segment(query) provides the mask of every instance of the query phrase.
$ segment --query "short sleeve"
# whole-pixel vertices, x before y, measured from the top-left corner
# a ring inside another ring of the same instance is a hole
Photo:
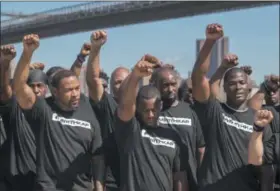
[[[199,120],[196,114],[194,112],[194,120],[196,131],[196,142],[197,148],[200,148],[205,147],[205,142],[203,134],[201,125]]]
[[[92,148],[91,150],[91,154],[96,155],[101,155],[99,154],[103,153],[102,148],[102,140],[100,126],[98,122],[96,121],[98,120],[94,120],[93,129],[93,138],[91,148]]]
[[[91,106],[96,115],[97,119],[98,119],[101,126],[101,135],[103,139],[106,139],[114,130],[112,126],[112,122],[114,115],[114,113],[117,107],[117,105],[113,97],[107,93],[105,92],[104,92],[101,98],[98,102],[96,102],[90,98],[89,98]]]
[[[114,122],[115,128],[115,135],[116,141],[118,145],[119,149],[123,149],[126,150],[130,148],[134,145],[135,145],[138,139],[138,136],[140,136],[140,127],[138,122],[136,118],[134,117],[129,121],[123,121],[118,117],[117,110],[115,112]]]
[[[26,109],[22,110],[29,121],[30,120],[35,121],[39,121],[43,119],[45,117],[47,106],[45,98],[41,97],[37,97],[35,102],[32,108],[27,110]]]
[[[211,98],[205,102],[201,102],[195,101],[194,104],[193,108],[197,115],[201,123],[202,127],[206,127],[209,126],[209,122],[213,121],[213,119],[215,119],[220,115],[221,111],[221,106],[220,102],[216,99],[211,99]]]

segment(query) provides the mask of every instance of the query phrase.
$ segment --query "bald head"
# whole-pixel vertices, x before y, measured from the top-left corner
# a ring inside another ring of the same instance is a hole
[[[115,98],[118,98],[118,95],[119,89],[121,85],[121,84],[129,74],[130,73],[129,69],[128,69],[124,67],[119,67],[117,68],[112,72],[110,80],[110,88]]]
[[[117,68],[113,71],[111,75],[111,79],[114,78],[115,75],[121,73],[130,73],[130,70],[124,67],[119,67]]]
[[[161,67],[163,68],[156,69],[152,75],[150,81],[152,83],[156,85],[158,82],[162,80],[172,76],[173,76],[177,81],[179,76],[178,74],[174,69],[167,67]]]

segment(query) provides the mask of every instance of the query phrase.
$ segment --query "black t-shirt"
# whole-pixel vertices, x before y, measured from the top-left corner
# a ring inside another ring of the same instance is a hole
[[[272,132],[274,136],[271,140],[264,145],[265,150],[267,158],[267,161],[273,161],[274,164],[278,164],[279,166],[280,160],[280,105],[274,107],[272,106],[265,106],[264,109],[270,110],[273,114],[273,119],[270,125]]]
[[[269,110],[272,111],[274,117],[270,125],[271,128],[274,136],[273,136],[269,142],[264,143],[264,155],[265,163],[271,163],[275,165],[274,168],[276,172],[276,183],[279,184],[280,184],[280,105],[274,107],[270,106],[265,106],[264,108]]]
[[[119,185],[119,176],[120,172],[119,163],[119,156],[114,134],[114,114],[117,107],[117,103],[111,95],[104,91],[103,95],[100,101],[96,102],[96,103],[92,100],[91,99],[93,111],[94,110],[98,120],[99,120],[103,142],[106,162],[107,169],[106,178],[106,185],[112,187],[118,187]]]
[[[5,176],[9,178],[9,177],[17,175],[26,175],[31,172],[36,173],[36,152],[35,133],[36,129],[32,129],[29,125],[27,121],[23,111],[18,104],[16,98],[13,96],[7,103],[6,105],[2,106],[2,109],[5,110],[3,116],[3,121],[5,125],[5,130],[7,137],[3,147],[5,151],[4,156],[2,161],[2,165],[5,165]]]
[[[207,146],[205,151],[204,158],[198,173],[199,184],[200,186],[200,191],[234,191],[238,190],[247,191],[256,191],[258,187],[258,180],[256,170],[252,165],[248,165],[248,147],[250,136],[253,131],[254,115],[254,110],[250,108],[243,112],[236,112],[217,100],[209,100],[205,103],[201,103],[195,102],[194,106],[203,128],[203,131]],[[266,131],[265,133],[264,140],[267,141],[271,136],[271,131]]]
[[[121,178],[121,186],[120,184],[121,191],[171,191],[173,186],[173,176],[172,172],[180,172],[180,158],[179,147],[177,146],[178,136],[172,129],[166,128],[154,128],[144,129],[139,123],[136,118],[134,118],[127,122],[120,120],[116,114],[115,123],[116,130],[115,134],[120,156]]]
[[[40,130],[37,142],[37,172],[36,189],[42,191],[65,190],[75,190],[79,191],[86,190],[90,190],[92,186],[91,179],[91,159],[98,151],[102,143],[99,124],[89,102],[88,98],[81,94],[80,106],[74,112],[67,112],[63,111],[55,104],[52,97],[46,99],[37,98],[36,102],[28,114],[30,119],[30,125],[39,126]]]
[[[0,182],[2,178],[3,179],[4,176],[7,170],[7,155],[8,157],[7,146],[6,131],[4,127],[3,120],[2,122],[2,118],[0,115]],[[1,109],[1,105],[0,107]]]
[[[197,171],[198,163],[196,155],[197,153],[197,149],[205,146],[204,138],[202,132],[200,123],[196,114],[191,108],[188,103],[183,102],[179,102],[177,106],[171,107],[168,109],[161,112],[158,122],[158,125],[165,128],[170,128],[174,130],[180,138],[183,144],[181,150],[182,161],[185,161],[185,169],[187,173],[188,180],[190,188],[190,190],[197,190]]]

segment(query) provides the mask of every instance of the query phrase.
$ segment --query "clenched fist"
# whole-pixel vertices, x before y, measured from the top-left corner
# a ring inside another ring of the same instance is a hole
[[[210,40],[217,40],[221,38],[221,36],[222,38],[224,34],[222,25],[218,24],[209,24],[206,29],[206,38]]]
[[[142,77],[149,76],[153,73],[154,69],[160,67],[160,64],[156,58],[156,57],[149,55],[144,55],[141,60],[137,63],[133,69],[133,74],[137,76],[138,77]]]
[[[272,121],[273,117],[273,115],[271,111],[265,110],[258,110],[255,115],[255,122],[254,120],[255,125],[259,126],[260,127],[265,127]]]
[[[14,59],[16,55],[16,51],[14,46],[12,45],[3,45],[5,46],[1,46],[1,60],[8,61],[10,61]]]
[[[106,31],[100,30],[101,31],[96,31],[92,33],[91,38],[91,42],[94,47],[98,47],[99,48],[104,44],[106,43],[107,39],[107,35]]]
[[[142,57],[143,61],[146,61],[152,63],[157,64],[157,66],[160,66],[161,63],[159,59],[154,56],[150,55],[151,54],[146,54],[146,55]]]
[[[81,49],[80,54],[85,57],[89,55],[91,48],[91,44],[89,43],[84,43]]]
[[[243,67],[239,67],[249,76],[252,74],[252,70],[251,66],[241,66]]]
[[[222,66],[226,68],[230,68],[235,67],[239,64],[238,61],[238,56],[234,54],[227,54],[224,58],[222,62]]]
[[[32,70],[34,69],[35,71],[35,69],[44,70],[45,66],[43,63],[35,62],[37,63],[30,64],[29,69]]]
[[[39,42],[39,36],[36,34],[32,34],[28,35],[25,35],[23,39],[23,43],[24,49],[25,52],[32,53],[38,48],[40,43]]]

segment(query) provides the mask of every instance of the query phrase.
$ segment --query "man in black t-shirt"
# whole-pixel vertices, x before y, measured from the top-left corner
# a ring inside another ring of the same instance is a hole
[[[191,108],[189,104],[184,102],[178,101],[177,97],[178,89],[178,75],[173,69],[166,67],[161,67],[154,72],[151,78],[151,83],[155,85],[160,92],[163,105],[161,113],[158,120],[159,126],[173,129],[180,136],[183,146],[181,149],[181,153],[182,161],[186,161],[184,163],[190,189],[194,191],[197,190],[197,171],[200,161],[196,161],[199,158],[202,160],[204,151],[205,144],[204,139],[201,128],[200,123],[196,114]],[[201,157],[197,157],[197,150],[198,150]]]
[[[2,113],[5,130],[7,134],[7,138],[3,147],[3,153],[1,161],[1,166],[3,166],[1,173],[4,173],[6,186],[8,190],[32,190],[34,187],[36,172],[36,153],[35,155],[36,149],[35,136],[36,128],[32,129],[27,122],[24,113],[18,104],[14,96],[12,96],[11,90],[10,77],[9,75],[2,75],[6,82],[1,95],[1,100],[0,113]],[[27,82],[36,96],[40,96],[44,97],[46,92],[46,75],[41,70],[33,69],[30,73]],[[9,63],[15,57],[16,53],[14,47],[10,45],[1,47],[1,58],[7,60]],[[4,72],[4,74],[8,72],[9,64]]]
[[[279,121],[276,121],[275,121],[274,117],[278,117],[278,119],[275,120],[279,120],[279,118],[279,116],[274,116],[272,111],[266,110],[259,110],[256,115],[256,118],[254,126],[254,131],[251,137],[248,150],[249,154],[248,159],[249,164],[256,165],[254,166],[259,166],[263,164],[271,164],[280,165],[280,153],[279,144],[280,137],[278,132],[278,134],[274,134],[269,141],[263,141],[264,131],[266,128],[270,129],[269,125],[271,125],[273,130],[273,126],[278,123],[279,126]],[[279,190],[279,186],[275,185],[274,190]],[[276,182],[278,181],[280,180],[276,180]]]
[[[257,110],[261,109],[261,107],[264,109],[271,111],[274,117],[270,125],[272,132],[275,136],[276,140],[275,149],[277,156],[279,156],[280,152],[279,144],[280,140],[279,141],[280,129],[280,121],[279,117],[280,109],[280,105],[274,104],[276,103],[272,101],[277,91],[279,91],[279,77],[274,75],[271,75],[267,77],[267,78],[261,85],[259,90],[250,100],[250,106]],[[272,189],[274,188],[280,190],[280,166],[277,164],[265,164],[261,166],[261,191],[273,190]],[[262,105],[265,98],[265,100],[270,99],[272,100],[270,101],[266,101],[266,105]],[[274,176],[274,178],[271,177]]]
[[[192,72],[192,79],[193,95],[195,102],[194,107],[202,124],[205,140],[207,145],[203,161],[199,170],[198,175],[200,191],[234,191],[238,190],[247,191],[256,191],[258,188],[258,181],[255,175],[255,168],[248,164],[248,145],[250,137],[253,131],[254,117],[255,111],[247,106],[247,98],[249,93],[249,89],[247,75],[243,70],[237,67],[233,67],[226,70],[223,74],[224,86],[224,90],[226,94],[226,103],[220,103],[217,99],[212,97],[210,89],[210,85],[206,75],[209,69],[209,64],[207,57],[211,54],[211,50],[217,40],[223,36],[223,29],[221,25],[217,24],[212,24],[207,26],[206,33],[206,40],[200,52]],[[237,57],[232,57],[229,63],[233,66],[237,64]],[[266,132],[266,136],[264,136],[264,140],[268,140],[272,133]],[[220,80],[220,77],[217,77],[213,80]]]
[[[150,75],[153,70],[157,65],[157,63],[150,63],[151,57],[146,55],[137,63],[132,72],[126,79],[121,88],[122,96],[116,112],[115,123],[116,130],[115,135],[120,154],[121,176],[121,180],[120,191],[159,191],[186,190],[184,179],[184,173],[180,172],[179,142],[180,140],[177,135],[172,129],[166,128],[161,128],[156,124],[160,113],[161,105],[161,97],[159,92],[154,86],[145,86],[140,89],[137,96],[138,84],[141,78]]]
[[[109,94],[106,90],[106,84],[104,81],[104,77],[100,68],[99,58],[102,45],[107,41],[107,35],[105,31],[97,31],[92,34],[91,39],[92,44],[90,56],[88,61],[87,76],[86,76],[89,89],[89,96],[91,99],[92,106],[100,123],[101,128],[101,132],[104,143],[104,149],[107,169],[106,178],[106,191],[115,191],[119,190],[119,176],[120,172],[119,165],[119,158],[118,151],[114,135],[115,130],[114,127],[114,114],[118,104],[119,96],[119,89],[122,83],[129,74],[129,70],[125,68],[121,67],[115,69],[111,76],[110,83],[110,89],[113,94]]]
[[[272,112],[273,118],[270,125],[272,132],[275,137],[274,152],[275,150],[275,158],[278,159],[278,163],[274,163],[272,167],[274,175],[274,183],[273,188],[274,186],[274,191],[280,191],[280,162],[279,164],[280,158],[280,105],[275,105],[277,106],[265,106],[264,109],[266,109]]]
[[[37,150],[36,148],[37,162],[36,190],[40,191],[73,190],[85,191],[92,190],[92,172],[94,180],[94,189],[100,191],[104,190],[101,182],[103,177],[102,171],[104,167],[101,146],[102,142],[101,138],[99,125],[88,99],[80,93],[80,87],[78,78],[72,71],[66,70],[59,70],[52,78],[52,90],[53,96],[46,100],[43,98],[37,98],[29,86],[26,84],[29,71],[28,66],[34,51],[39,47],[39,36],[33,34],[24,36],[23,42],[24,50],[14,75],[14,92],[18,103],[21,108],[25,110],[25,114],[30,126],[38,128],[38,136],[36,136]],[[94,171],[90,172],[92,164]]]
[[[12,190],[29,190],[34,188],[35,179],[36,173],[36,145],[35,138],[38,132],[38,128],[34,126],[30,126],[27,120],[25,113],[21,108],[16,100],[15,95],[8,99],[3,106],[0,106],[3,113],[3,120],[5,124],[7,135],[7,141],[5,144],[5,149],[7,149],[7,156],[4,163],[7,169],[6,170],[5,175],[7,182],[7,187]],[[29,75],[27,83],[37,97],[45,97],[47,86],[47,78],[44,72],[40,70],[32,70]]]

